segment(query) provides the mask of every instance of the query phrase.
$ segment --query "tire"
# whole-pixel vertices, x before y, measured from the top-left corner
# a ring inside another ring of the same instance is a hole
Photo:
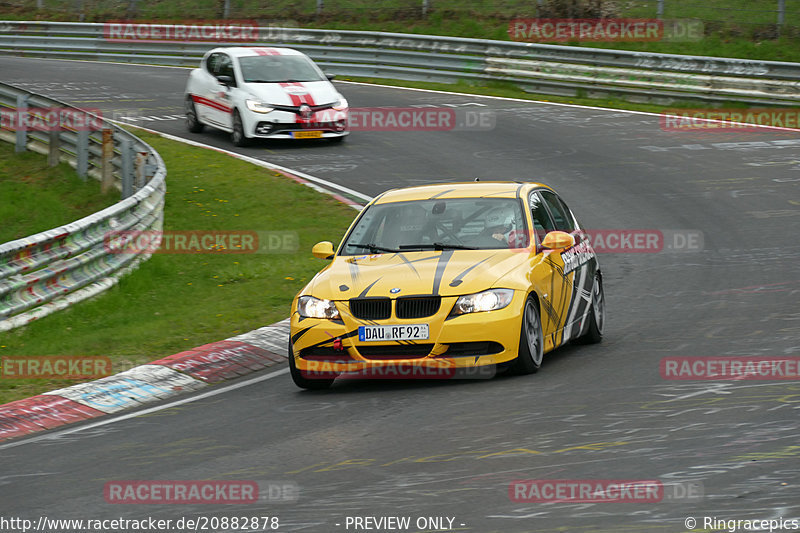
[[[598,271],[595,276],[595,279],[592,291],[592,298],[590,306],[588,321],[588,327],[586,333],[579,337],[578,341],[583,344],[594,344],[602,342],[605,319],[605,300],[601,275]]]
[[[188,131],[192,133],[201,133],[204,129],[204,125],[198,119],[194,103],[189,95],[187,98],[185,104],[186,123]]]
[[[543,357],[543,333],[536,299],[531,294],[526,301],[523,311],[518,356],[513,362],[509,370],[515,374],[532,374],[537,372],[541,366]]]
[[[288,356],[291,376],[294,382],[298,387],[309,390],[322,390],[327,389],[333,384],[335,377],[329,379],[327,378],[318,378],[310,379],[303,376],[303,372],[297,368],[295,362],[292,342],[290,340],[288,347]]]
[[[233,144],[238,147],[245,147],[250,145],[250,139],[245,135],[242,120],[238,110],[234,110],[231,138]]]

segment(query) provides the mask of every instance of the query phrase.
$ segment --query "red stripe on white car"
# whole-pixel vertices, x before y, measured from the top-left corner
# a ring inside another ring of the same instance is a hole
[[[195,104],[202,105],[216,109],[223,112],[232,113],[233,108],[212,100],[196,95],[191,95],[192,99]]]
[[[262,56],[271,55],[281,55],[280,51],[274,48],[260,47],[256,48],[251,48],[255,53]]]
[[[294,87],[301,88],[305,91],[305,94],[294,94],[288,91],[287,92],[294,106],[299,106],[303,104],[314,106],[315,104],[314,100],[308,89],[300,82],[285,82],[280,84],[280,86],[285,89]],[[295,114],[295,123],[309,123],[313,121],[315,112],[310,119],[302,119],[299,115]]]

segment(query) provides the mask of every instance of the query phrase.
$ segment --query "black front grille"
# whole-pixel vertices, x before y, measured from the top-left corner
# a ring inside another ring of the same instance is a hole
[[[353,361],[346,350],[337,350],[331,347],[310,347],[300,351],[300,357],[309,360],[333,362],[351,362]]]
[[[396,314],[397,318],[406,319],[414,319],[432,316],[439,310],[441,303],[441,296],[427,296],[425,297],[410,297],[398,298],[396,301]]]
[[[259,122],[255,130],[257,134],[270,134],[295,131],[322,131],[339,132],[343,129],[336,124],[332,122],[308,123],[288,123],[266,122]]]
[[[388,298],[354,298],[349,301],[352,315],[356,318],[366,320],[382,320],[389,319],[391,315],[391,300]]]
[[[281,105],[273,104],[269,107],[272,107],[276,110],[292,112],[298,115],[301,113],[300,108],[302,106],[297,106]],[[333,108],[334,103],[327,103],[329,104],[315,105],[308,105],[312,112],[316,112],[324,110]]]
[[[376,346],[368,345],[361,345],[356,348],[362,356],[368,359],[404,359],[423,358],[428,356],[434,345],[432,344],[414,344],[410,345],[380,345]]]
[[[502,352],[504,348],[502,344],[492,341],[487,341],[479,342],[462,342],[450,343],[447,351],[440,357],[464,357],[488,355],[494,354]]]

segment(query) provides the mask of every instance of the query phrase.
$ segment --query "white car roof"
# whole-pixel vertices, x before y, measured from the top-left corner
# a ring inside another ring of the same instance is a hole
[[[290,48],[276,47],[253,46],[251,47],[219,47],[209,51],[207,54],[219,52],[223,52],[228,54],[233,57],[241,57],[265,55],[306,55],[301,52]]]

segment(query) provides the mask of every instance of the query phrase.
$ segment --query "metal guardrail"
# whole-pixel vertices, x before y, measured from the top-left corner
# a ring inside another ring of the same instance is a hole
[[[800,64],[796,63],[678,55],[452,37],[376,32],[267,27],[259,29],[258,44],[291,46],[308,54],[332,74],[452,83],[462,80],[481,82],[501,80],[516,84],[531,92],[572,96],[589,95],[599,97],[612,95],[631,100],[667,103],[671,100],[686,99],[716,102],[737,101],[751,104],[796,105],[800,95]],[[196,66],[203,53],[212,47],[222,45],[253,45],[248,42],[162,42],[112,41],[104,37],[105,24],[25,21],[0,22],[0,54],[188,66]]]
[[[24,127],[11,131],[0,126],[0,139],[14,143],[18,151],[29,150],[47,154],[51,165],[66,161],[84,177],[93,176],[122,190],[123,200],[101,211],[60,227],[0,245],[0,332],[18,327],[106,290],[150,255],[142,253],[108,253],[105,236],[111,231],[131,231],[158,230],[162,229],[166,168],[159,154],[137,137],[118,127],[99,120],[100,130],[66,128],[59,131],[25,131]],[[7,113],[17,110],[68,109],[77,115],[83,112],[62,102],[0,83],[0,108]]]

